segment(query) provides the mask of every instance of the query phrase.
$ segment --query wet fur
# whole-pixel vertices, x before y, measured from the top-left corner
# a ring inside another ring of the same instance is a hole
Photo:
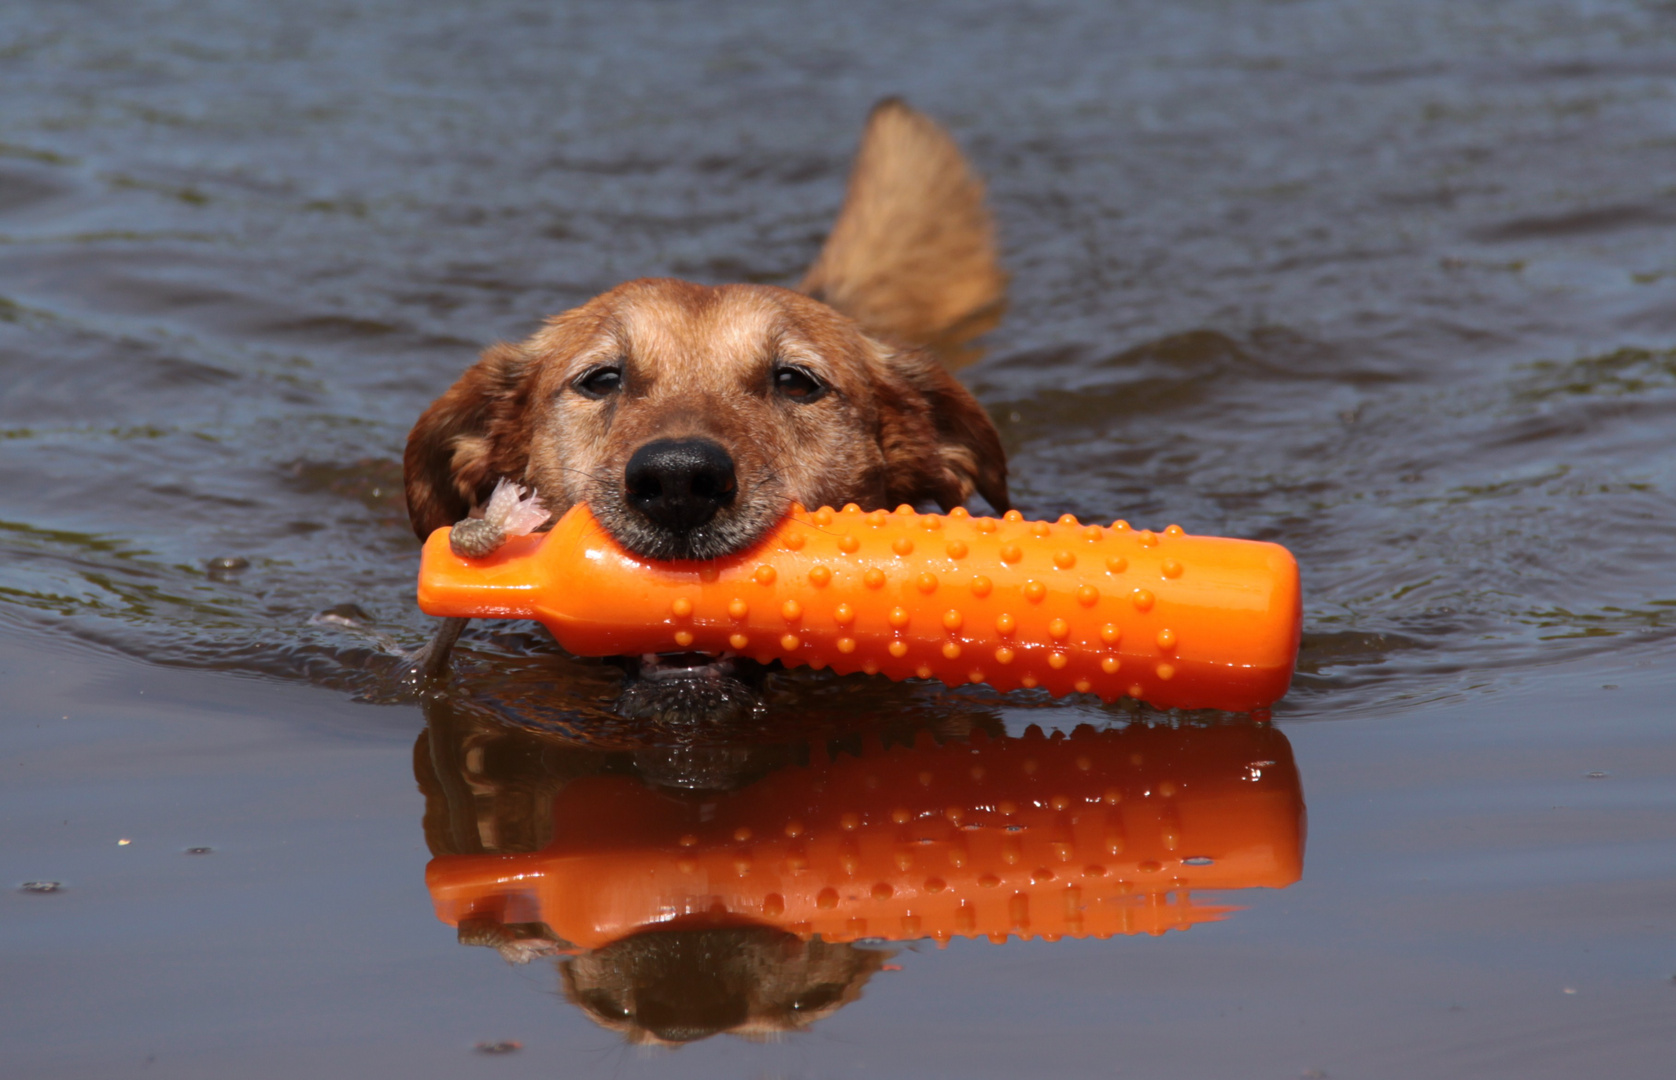
[[[420,537],[471,514],[502,476],[535,486],[555,516],[585,501],[620,543],[650,558],[711,558],[748,547],[796,502],[811,506],[858,503],[867,508],[929,503],[950,509],[978,493],[997,510],[1008,507],[1005,455],[985,411],[943,366],[942,357],[998,312],[1005,290],[981,186],[943,129],[899,102],[887,101],[871,114],[837,224],[799,291],[760,285],[707,286],[667,279],[633,280],[551,320],[525,343],[495,345],[420,417],[409,438],[403,466],[410,517]],[[704,435],[724,446],[735,459],[739,488],[734,503],[688,538],[664,535],[625,505],[622,477],[627,458],[649,439]],[[822,399],[805,405],[773,394],[770,369],[777,361],[802,364],[831,388]],[[605,400],[589,400],[572,383],[594,365],[622,361],[625,389]]]

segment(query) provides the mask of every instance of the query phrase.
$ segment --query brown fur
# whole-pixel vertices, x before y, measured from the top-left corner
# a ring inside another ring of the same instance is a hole
[[[867,508],[931,502],[948,509],[979,493],[997,510],[1008,507],[1005,455],[985,411],[940,363],[936,352],[967,339],[999,310],[1005,288],[980,187],[949,137],[930,120],[894,100],[877,107],[868,123],[839,222],[798,292],[762,285],[705,286],[665,279],[632,280],[552,320],[522,345],[496,344],[422,415],[409,437],[404,464],[410,519],[420,537],[469,515],[502,476],[534,485],[555,515],[585,501],[621,544],[651,555],[659,552],[623,495],[624,466],[635,450],[654,439],[702,436],[721,444],[734,459],[739,491],[689,554],[712,558],[749,546],[796,502],[812,507],[856,502]],[[786,362],[810,371],[830,389],[819,401],[793,401],[773,392],[773,370]],[[577,392],[575,381],[596,365],[622,364],[623,389],[601,401]]]

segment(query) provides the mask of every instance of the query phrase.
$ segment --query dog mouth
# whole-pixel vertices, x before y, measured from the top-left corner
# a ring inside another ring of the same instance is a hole
[[[596,517],[616,542],[625,550],[638,557],[655,561],[708,561],[730,557],[755,546],[772,528],[783,514],[763,508],[741,508],[713,518],[692,529],[673,530],[646,519],[641,515],[600,500],[604,512],[596,511]]]

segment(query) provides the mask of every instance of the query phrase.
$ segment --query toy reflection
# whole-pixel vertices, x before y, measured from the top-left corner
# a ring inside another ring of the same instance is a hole
[[[1195,891],[1289,886],[1301,873],[1306,818],[1298,778],[1286,738],[1267,725],[1242,722],[1176,727],[1143,725],[1007,738],[992,719],[962,729],[877,732],[811,744],[612,751],[582,747],[460,716],[439,702],[416,748],[415,772],[427,797],[428,884],[440,920],[457,927],[461,943],[495,947],[510,962],[554,958],[567,999],[632,1042],[678,1044],[725,1032],[759,1040],[802,1028],[853,1000],[888,957],[887,943],[960,937],[1062,939],[1164,932],[1220,919],[1236,908],[1195,900]]]

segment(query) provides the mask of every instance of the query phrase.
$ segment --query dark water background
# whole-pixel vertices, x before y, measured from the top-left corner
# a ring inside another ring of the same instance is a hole
[[[49,667],[106,708],[166,665],[169,693],[273,719],[303,699],[337,720],[278,727],[340,768],[333,739],[393,748],[424,723],[392,672],[427,630],[411,599],[417,551],[400,501],[399,448],[414,417],[491,340],[526,336],[540,319],[635,275],[794,283],[834,215],[861,120],[873,100],[894,92],[947,123],[988,179],[1013,284],[1009,317],[964,376],[1003,430],[1021,509],[1278,540],[1298,554],[1307,591],[1303,672],[1275,717],[1311,756],[1295,720],[1342,721],[1364,739],[1339,757],[1410,761],[1410,797],[1441,781],[1420,731],[1450,709],[1529,719],[1484,731],[1481,760],[1505,764],[1548,731],[1566,777],[1582,776],[1564,721],[1597,710],[1565,694],[1621,681],[1613,664],[1665,679],[1675,624],[1676,427],[1676,6],[1665,3],[1298,2],[797,4],[225,3],[12,3],[0,8],[0,607],[12,697],[48,717],[71,711],[31,682]],[[577,732],[615,686],[605,668],[556,656],[533,636],[484,626],[470,640],[449,700],[467,712],[558,715]],[[1642,977],[1670,966],[1672,827],[1668,693],[1643,692],[1631,712],[1652,786],[1626,799],[1643,831],[1613,880],[1641,882],[1633,924],[1664,942]],[[1673,1029],[1668,987],[1664,1000],[1597,1043],[1576,1029],[1524,1020],[1426,1068],[1434,1075],[1534,1075],[1564,1055],[1493,1056],[1542,1029],[1638,1073]],[[836,711],[989,709],[1009,727],[1117,722],[1126,709],[866,684]],[[628,1058],[600,1049],[550,1064],[555,1072],[714,1067],[723,1075],[849,1074],[834,1035],[778,1056]],[[956,979],[937,987],[938,1019],[904,1046],[957,1045],[994,1015]],[[1090,994],[1109,978],[1089,951],[1020,952],[1010,979],[1054,978]],[[17,822],[58,816],[41,793],[102,775],[67,737],[57,787],[13,787]],[[336,811],[280,809],[302,845],[366,810],[347,795]],[[786,710],[827,708],[824,678],[789,675],[775,689]],[[161,795],[177,732],[138,757],[146,807]],[[342,782],[381,791],[412,783],[397,754]],[[379,1072],[376,1055],[295,1066],[298,1076]],[[481,993],[550,993],[536,977],[493,971]],[[1319,790],[1353,792],[1356,783],[1304,769],[1321,847]],[[1286,935],[1279,962],[1342,970]],[[249,1035],[204,1049],[203,1070],[239,1060]],[[423,849],[391,853],[388,881],[417,877]],[[1049,1068],[1109,1075],[1105,1055],[1067,1064],[1042,1050]],[[49,874],[45,856],[5,862],[17,880]],[[51,1075],[115,1075],[99,1054]],[[1019,1045],[1058,1038],[1045,1018],[1018,1029]],[[1224,1075],[1222,1065],[1179,1071],[1162,1050],[1156,1075]],[[68,1012],[44,1028],[60,1047],[77,1041]],[[56,850],[19,824],[13,851]],[[449,991],[401,1013],[415,1030]],[[1464,813],[1495,802],[1468,782]],[[1298,1075],[1302,1059],[1249,1074]],[[1080,1027],[1053,1045],[1094,1046]],[[1228,1007],[1188,993],[1181,1009]]]

